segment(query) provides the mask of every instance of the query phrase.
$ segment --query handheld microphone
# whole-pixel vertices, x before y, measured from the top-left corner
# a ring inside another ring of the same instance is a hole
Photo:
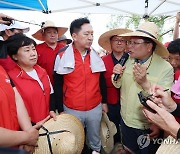
[[[119,62],[120,65],[123,66],[124,66],[124,65],[129,57],[129,54],[127,53],[123,53],[123,54]],[[113,80],[116,81],[117,81],[117,80],[119,76],[119,74],[115,74]]]

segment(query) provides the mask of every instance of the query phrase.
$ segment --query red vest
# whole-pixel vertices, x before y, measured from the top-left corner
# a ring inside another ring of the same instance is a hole
[[[105,73],[104,71],[104,76],[106,81],[107,91],[107,103],[110,104],[117,104],[120,98],[120,93],[119,89],[115,88],[113,84],[112,85],[111,77],[113,73],[113,69],[114,65],[112,57],[112,55],[110,54],[101,58],[103,59],[106,69]]]
[[[75,110],[86,111],[92,109],[98,105],[101,101],[102,97],[101,96],[99,83],[100,73],[92,73],[90,66],[90,54],[88,53],[85,58],[83,63],[82,57],[79,51],[75,49],[74,48],[75,67],[74,71],[71,73],[64,75],[63,94],[63,100],[65,105],[70,108]],[[61,57],[64,52],[59,53],[60,57]]]
[[[36,48],[38,55],[38,63],[37,61],[38,65],[39,65],[46,70],[50,78],[52,85],[54,85],[53,75],[53,71],[55,59],[58,51],[63,47],[65,47],[61,44],[57,43],[57,45],[55,49],[54,50],[50,47],[44,42],[44,43],[37,45]]]
[[[0,65],[5,69],[7,73],[11,70],[16,66],[16,63],[9,57],[11,56],[6,56],[8,57],[4,59],[0,59]]]
[[[18,120],[17,118],[17,114],[15,98],[15,94],[13,89],[10,83],[10,80],[7,74],[4,69],[0,65],[0,115],[1,113],[0,120],[0,127],[6,128],[12,130],[18,130],[19,128]]]
[[[19,67],[17,66],[12,70],[9,73],[10,76],[17,88],[22,97],[32,122],[38,122],[43,119],[47,116],[49,115],[49,110],[50,90],[50,83],[46,71],[39,66],[35,64],[34,68],[36,71],[39,77],[39,78],[43,85],[44,89],[44,92],[37,81],[32,78],[23,70]]]

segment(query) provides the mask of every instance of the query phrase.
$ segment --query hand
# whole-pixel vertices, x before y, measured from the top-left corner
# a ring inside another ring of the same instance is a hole
[[[159,127],[153,124],[150,126],[150,130],[152,131],[149,135],[151,139],[157,138],[159,136],[160,132],[160,131]]]
[[[55,122],[57,120],[56,115],[57,114],[53,111],[50,111],[50,117],[52,117]]]
[[[108,112],[108,108],[107,104],[104,104],[103,102],[102,107],[102,111],[106,113]]]
[[[176,23],[179,23],[180,21],[180,12],[177,12],[176,17]]]
[[[26,151],[27,152],[29,153],[27,154],[33,154],[35,150],[35,147],[33,146],[26,145],[22,145],[18,147],[20,148],[18,149],[22,149]]]
[[[151,101],[148,100],[147,103],[150,107],[156,111],[158,113],[153,113],[144,108],[143,111],[143,112],[145,115],[149,120],[150,121],[161,128],[168,132],[174,137],[178,136],[177,135],[177,133],[180,127],[180,124],[175,120],[174,116],[169,113],[169,112],[162,108],[161,108]]]
[[[31,128],[25,131],[24,131],[26,138],[25,145],[36,146],[37,146],[38,136],[39,138],[39,132],[35,127],[31,127]]]
[[[148,81],[146,77],[146,72],[147,74],[146,69],[148,68],[144,65],[138,64],[134,64],[133,69],[133,74],[136,81],[144,90],[148,91],[150,87],[150,83]]]
[[[113,69],[113,73],[116,74],[120,74],[120,77],[122,75],[125,69],[125,66],[121,66],[120,64],[116,64]]]
[[[46,118],[36,123],[36,125],[32,126],[36,129],[40,129],[43,124],[50,119],[50,115],[49,114]]]
[[[60,112],[59,115],[64,114],[65,114],[64,110],[63,112]]]
[[[177,107],[177,105],[171,97],[169,93],[164,91],[165,90],[162,86],[158,85],[152,85],[151,90],[152,95],[153,93],[153,101],[159,106],[163,105],[166,109],[168,112],[173,112]]]
[[[2,13],[0,13],[0,24],[6,24],[7,25],[11,23],[9,21],[5,21],[1,18],[8,18],[13,19],[13,18],[6,15]]]

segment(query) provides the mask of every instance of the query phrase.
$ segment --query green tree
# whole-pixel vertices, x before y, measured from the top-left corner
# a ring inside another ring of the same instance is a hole
[[[119,15],[111,15],[111,20],[108,24],[107,27],[109,29],[120,28],[124,27],[125,28],[133,29],[137,29],[137,28],[142,21],[147,20],[153,22],[155,22],[159,29],[159,33],[160,35],[158,39],[161,41],[163,40],[163,35],[164,35],[168,34],[172,36],[173,27],[171,27],[168,29],[164,26],[165,22],[171,17],[169,16],[164,16],[166,15],[160,16],[153,16],[145,19],[140,16],[136,15],[123,16]]]

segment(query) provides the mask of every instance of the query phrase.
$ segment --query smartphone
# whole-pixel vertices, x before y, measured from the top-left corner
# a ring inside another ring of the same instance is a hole
[[[148,96],[153,96],[148,94],[148,93],[142,91],[138,93],[138,96],[140,101],[143,106],[151,112],[156,113],[158,113],[147,104],[147,100],[151,100],[152,101],[150,97]]]

